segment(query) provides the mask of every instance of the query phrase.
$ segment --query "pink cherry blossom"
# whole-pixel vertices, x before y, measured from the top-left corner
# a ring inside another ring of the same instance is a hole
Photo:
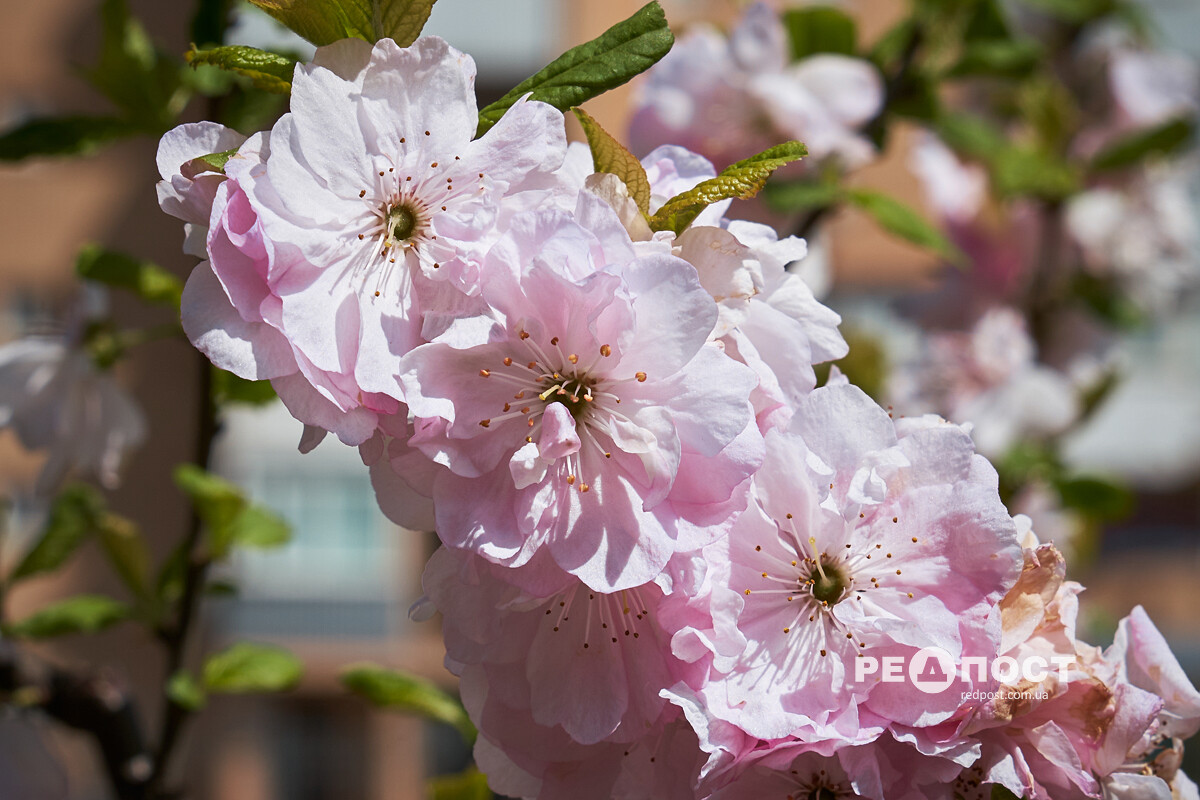
[[[710,631],[679,631],[678,647],[692,638],[710,642],[711,657],[692,647],[694,655],[711,659],[715,675],[700,693],[712,714],[762,738],[782,738],[808,728],[808,737],[856,740],[873,725],[930,726],[945,720],[957,711],[961,692],[970,689],[970,676],[962,675],[941,694],[921,694],[909,682],[881,683],[877,674],[856,675],[856,662],[865,657],[911,656],[922,647],[941,647],[956,660],[968,655],[994,656],[1000,638],[996,604],[1016,577],[1018,548],[1014,526],[996,495],[995,473],[975,456],[968,436],[957,426],[915,420],[899,432],[886,413],[853,386],[818,388],[799,404],[790,431],[767,433],[767,459],[755,479],[755,499],[725,541],[714,546],[711,598],[715,627]]]
[[[674,657],[660,615],[692,617],[679,599],[672,610],[661,585],[651,583],[610,594],[596,592],[569,575],[543,597],[529,594],[507,580],[528,567],[513,569],[499,566],[468,552],[442,547],[429,562],[422,583],[432,605],[442,612],[448,665],[457,673],[466,665],[481,665],[490,696],[502,699],[510,707],[527,709],[536,725],[561,729],[579,744],[635,741],[663,721],[668,703],[658,693],[686,677],[691,666]],[[669,591],[673,581],[662,581]]]
[[[695,28],[679,39],[670,53],[651,70],[639,96],[630,135],[634,152],[646,152],[661,144],[675,144],[704,155],[720,167],[783,141],[795,139],[805,142],[814,161],[833,156],[852,168],[871,160],[875,148],[856,130],[876,114],[882,102],[882,81],[876,69],[865,61],[832,54],[820,54],[789,65],[787,35],[776,12],[762,2],[752,5],[728,38],[708,27]]]
[[[197,159],[202,156],[223,152],[240,147],[247,138],[235,131],[213,122],[205,122],[183,124],[167,132],[160,141],[157,154],[157,165],[162,179],[157,185],[159,205],[164,212],[185,222],[184,252],[202,258],[207,258],[205,245],[216,189],[226,177]]]
[[[121,465],[130,450],[140,445],[146,437],[146,421],[140,408],[109,374],[97,368],[88,352],[61,339],[31,337],[0,345],[0,429],[11,428],[25,449],[46,451],[47,458],[36,483],[36,492],[43,496],[52,495],[69,476],[93,476],[109,489],[119,485]]]
[[[185,292],[183,318],[190,339],[218,365],[249,379],[270,378],[290,411],[305,424],[333,431],[349,445],[368,441],[382,416],[401,413],[400,392],[394,378],[399,358],[412,347],[453,330],[456,318],[478,316],[477,262],[494,237],[500,197],[519,191],[523,181],[545,179],[561,162],[565,145],[561,113],[539,102],[518,102],[486,136],[472,142],[476,124],[473,62],[438,38],[423,38],[407,49],[385,39],[374,46],[352,39],[319,50],[312,64],[299,66],[293,83],[292,108],[268,134],[255,135],[226,165],[227,180],[216,191],[207,250],[211,263],[198,266]]]
[[[904,413],[934,411],[958,423],[971,423],[973,438],[982,454],[1000,456],[1017,440],[1049,436],[1065,430],[1076,418],[1079,403],[1073,385],[1057,371],[1035,362],[1035,345],[1027,331],[1023,317],[1011,308],[997,307],[982,315],[969,332],[939,332],[930,335],[920,356],[893,376],[891,390],[893,403]]]
[[[574,574],[597,591],[615,591],[652,581],[675,552],[697,549],[723,533],[746,501],[747,481],[761,457],[761,443],[751,421],[748,397],[755,383],[752,372],[705,343],[718,311],[689,265],[668,255],[636,256],[623,229],[609,210],[607,226],[598,236],[557,211],[519,216],[484,262],[483,297],[501,320],[488,343],[465,349],[435,342],[412,351],[401,364],[400,380],[414,417],[438,422],[423,427],[411,443],[446,468],[432,484],[439,533],[448,545],[472,550],[497,563],[520,567],[545,548],[559,569]]]

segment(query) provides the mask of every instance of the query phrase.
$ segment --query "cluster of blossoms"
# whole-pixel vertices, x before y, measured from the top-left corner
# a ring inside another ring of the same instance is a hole
[[[183,293],[183,324],[190,338],[216,365],[249,379],[268,379],[304,429],[302,450],[331,434],[362,451],[383,510],[406,528],[435,529],[443,543],[426,568],[418,619],[441,612],[449,668],[480,734],[474,755],[496,792],[537,798],[976,798],[998,785],[1029,799],[1195,797],[1179,766],[1182,740],[1200,728],[1200,699],[1143,613],[1134,611],[1107,652],[1075,641],[1076,584],[1065,581],[1063,559],[1000,504],[996,475],[963,428],[932,416],[897,420],[836,373],[819,389],[812,365],[845,356],[839,320],[787,266],[805,256],[804,241],[725,216],[727,202],[709,205],[683,232],[652,231],[630,189],[613,174],[594,174],[587,148],[566,143],[562,113],[534,100],[519,102],[477,139],[473,60],[431,36],[407,48],[349,40],[323,48],[294,74],[291,112],[248,140],[210,123],[181,126],[164,137],[160,150],[162,208],[188,223],[188,246],[202,257]],[[643,158],[651,210],[716,174],[710,160],[680,147],[664,145]],[[935,651],[953,678],[939,693],[889,678],[895,665]],[[975,665],[1052,656],[1070,668],[1009,679]],[[219,173],[203,155],[238,148]]]
[[[668,142],[685,145],[721,165],[737,158],[737,148],[760,146],[774,137],[803,139],[814,157],[787,176],[821,194],[836,174],[864,166],[878,155],[866,133],[878,133],[891,115],[916,116],[929,125],[909,151],[909,167],[922,184],[931,220],[970,268],[948,270],[934,292],[901,301],[902,327],[916,342],[906,350],[882,341],[884,378],[877,394],[899,414],[937,413],[956,423],[970,423],[980,453],[1001,461],[1023,449],[1055,454],[1071,436],[1079,438],[1124,367],[1120,344],[1129,328],[1167,322],[1200,288],[1200,233],[1194,213],[1194,156],[1162,155],[1173,135],[1186,139],[1200,112],[1200,67],[1184,56],[1155,50],[1111,20],[1079,26],[1058,58],[1043,62],[1024,85],[1002,69],[977,83],[956,86],[941,99],[948,117],[959,116],[990,135],[968,147],[948,136],[971,160],[964,160],[940,139],[943,114],[912,114],[901,78],[912,63],[922,75],[921,40],[899,26],[893,33],[910,48],[894,70],[876,47],[870,61],[824,52],[793,60],[793,53],[812,48],[804,35],[791,40],[801,10],[783,11],[758,1],[728,33],[698,25],[651,71],[639,97],[630,138],[643,150]],[[1052,479],[1004,475],[1012,508],[1031,512],[1043,534],[1061,544],[1088,528],[1087,515],[1067,507]],[[989,36],[1013,36],[1006,42],[1059,47],[1046,18],[1006,6]],[[1065,186],[1012,186],[1015,171],[1051,171],[1061,166]],[[1044,166],[1003,162],[996,153],[1010,147],[1054,154]],[[929,46],[931,63],[953,51],[972,56],[971,43],[938,41]],[[1036,112],[1002,112],[999,107],[1034,107],[1033,95],[1054,90],[1040,120]],[[820,212],[808,216],[795,230],[819,231]],[[1172,459],[1189,471],[1198,463],[1190,452]],[[978,65],[940,80],[969,79]],[[784,226],[797,223],[777,212],[771,219]],[[927,40],[943,34],[934,26],[922,30]]]
[[[129,451],[136,448],[147,438],[145,415],[131,396],[99,364],[86,345],[87,329],[107,301],[101,292],[89,289],[82,296],[63,333],[28,336],[0,346],[0,430],[11,429],[25,450],[45,452],[45,461],[33,489],[38,498],[52,497],[68,479],[91,476],[110,489],[119,483],[120,469]]]

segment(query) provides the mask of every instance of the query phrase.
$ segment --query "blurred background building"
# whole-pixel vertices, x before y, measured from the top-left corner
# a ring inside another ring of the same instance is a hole
[[[215,698],[189,731],[185,749],[189,781],[202,800],[405,800],[424,796],[426,776],[461,769],[469,755],[450,729],[372,710],[340,689],[337,671],[348,663],[371,660],[417,672],[452,688],[435,623],[410,623],[406,609],[420,594],[419,573],[435,542],[431,536],[398,530],[381,516],[357,453],[331,442],[302,457],[296,450],[300,426],[278,406],[228,414],[213,466],[292,522],[295,538],[284,550],[238,556],[230,576],[242,589],[236,597],[209,599],[203,638],[210,649],[239,637],[286,645],[305,660],[307,673],[299,689],[282,696]],[[1083,607],[1102,633],[1136,603],[1145,605],[1194,679],[1200,676],[1200,477],[1176,468],[1165,483],[1159,467],[1171,459],[1195,460],[1171,415],[1200,417],[1200,317],[1173,328],[1146,334],[1131,344],[1132,375],[1118,399],[1086,437],[1071,444],[1076,457],[1101,469],[1118,468],[1135,478],[1140,500],[1138,514],[1107,531],[1091,564],[1072,573],[1089,587]],[[0,343],[39,327],[70,303],[75,252],[90,240],[118,247],[185,275],[192,261],[180,252],[180,225],[159,212],[154,194],[156,141],[144,138],[123,142],[88,159],[40,160],[0,169]],[[498,96],[567,47],[585,40],[637,9],[640,1],[440,0],[427,27],[476,57],[481,106]],[[95,110],[99,102],[73,71],[91,59],[98,41],[97,0],[3,0],[0,33],[0,129],[36,113]],[[193,451],[197,358],[186,342],[166,341],[149,346],[122,372],[148,413],[151,445],[136,452],[113,506],[144,524],[161,559],[186,522],[188,508],[170,480],[171,468]],[[827,231],[838,294],[830,304],[883,294],[924,281],[936,264],[925,253],[886,237],[852,212],[843,212]],[[85,643],[66,639],[42,648],[46,657],[68,663],[91,659],[147,694],[139,698],[145,714],[158,714],[159,651],[133,630],[118,628]],[[67,770],[71,800],[100,800],[109,794],[89,739],[59,729],[45,730],[49,750]],[[95,590],[121,591],[83,557],[64,573],[31,583],[11,598],[16,617],[64,594]],[[130,5],[160,43],[182,53],[193,3],[133,0]],[[1150,5],[1172,45],[1200,56],[1200,6],[1193,0],[1154,0]],[[905,165],[906,136],[894,137],[888,157],[864,170],[855,179],[909,198],[920,194]],[[39,465],[6,434],[0,434],[0,480],[11,486],[30,485]],[[901,0],[858,0],[841,4],[854,11],[867,41],[879,35],[902,9]],[[674,26],[699,18],[733,19],[738,4],[713,0],[663,0]],[[263,15],[244,9],[232,41],[268,46],[286,34]],[[624,131],[628,117],[628,87],[588,105],[608,131]],[[153,313],[114,296],[116,311],[132,321]],[[18,526],[4,552],[11,558],[32,526]]]

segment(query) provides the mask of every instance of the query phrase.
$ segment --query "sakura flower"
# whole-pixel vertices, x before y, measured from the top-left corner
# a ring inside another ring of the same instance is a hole
[[[1156,52],[1117,48],[1109,57],[1109,81],[1114,101],[1125,125],[1131,127],[1147,127],[1165,122],[1173,118],[1193,116],[1200,108],[1200,70],[1193,59],[1179,53]]]
[[[976,164],[965,164],[944,144],[932,134],[926,133],[919,138],[910,155],[909,167],[922,183],[928,204],[942,218],[956,224],[968,223],[978,214],[986,199],[987,177],[982,167]]]
[[[1091,189],[1072,198],[1066,208],[1066,229],[1082,250],[1085,269],[1097,276],[1111,281],[1147,312],[1161,313],[1175,307],[1180,293],[1200,283],[1200,232],[1197,228],[1187,174],[1172,166],[1169,170],[1147,169],[1125,190],[1102,187]]]
[[[381,415],[400,413],[399,390],[394,379],[398,358],[410,349],[453,328],[455,318],[480,314],[476,279],[479,259],[494,238],[500,198],[518,191],[522,181],[544,179],[561,163],[565,145],[561,113],[538,102],[518,102],[485,137],[472,141],[477,122],[473,61],[438,38],[428,37],[405,49],[386,39],[375,45],[349,39],[319,50],[312,64],[298,66],[293,83],[292,108],[268,134],[254,136],[226,165],[227,180],[217,190],[208,245],[210,264],[197,267],[184,298],[184,326],[193,342],[217,364],[247,378],[270,378],[293,414],[306,423],[334,431],[347,443],[359,445],[371,437]]]
[[[751,6],[728,39],[713,29],[699,28],[680,38],[670,53],[651,69],[639,99],[630,134],[635,152],[645,152],[661,144],[678,144],[705,156],[721,167],[784,140],[804,140],[814,161],[833,156],[851,168],[870,161],[875,149],[857,130],[877,113],[882,103],[882,82],[876,70],[868,62],[825,53],[788,65],[787,35],[776,13],[763,2]]]
[[[424,591],[442,615],[448,665],[457,673],[466,665],[480,665],[490,694],[514,708],[526,708],[537,725],[561,729],[577,743],[588,745],[604,741],[629,742],[640,738],[662,721],[668,704],[658,692],[684,678],[690,666],[671,655],[669,637],[659,620],[660,614],[680,614],[668,606],[662,586],[652,583],[610,594],[597,593],[569,575],[547,596],[534,596],[507,582],[517,570],[498,566],[478,556],[442,547],[428,563],[423,580]]]
[[[747,399],[755,383],[752,372],[705,343],[718,311],[688,264],[665,254],[636,257],[621,225],[609,210],[606,225],[597,236],[558,212],[520,215],[484,262],[483,297],[501,321],[487,344],[457,349],[444,342],[414,349],[401,363],[399,378],[413,416],[429,422],[411,443],[447,469],[432,484],[439,533],[449,546],[469,549],[497,563],[520,567],[544,549],[551,557],[545,566],[571,573],[597,591],[618,591],[654,580],[675,552],[697,549],[723,533],[745,502],[746,482],[762,455]]]
[[[185,222],[184,253],[207,259],[206,244],[208,227],[217,188],[226,177],[198,159],[203,156],[239,148],[247,138],[235,131],[213,122],[205,121],[181,125],[167,132],[160,141],[157,154],[157,165],[162,179],[157,185],[159,204],[163,211]]]
[[[924,727],[946,720],[959,708],[961,692],[975,679],[961,673],[943,692],[926,694],[907,682],[882,682],[864,659],[893,656],[911,660],[922,647],[941,647],[958,666],[962,657],[994,655],[1000,640],[996,605],[1016,577],[1018,548],[1014,526],[996,495],[995,473],[974,454],[968,436],[957,426],[918,420],[899,433],[888,415],[854,386],[817,388],[798,405],[790,431],[767,433],[767,459],[755,479],[755,500],[725,540],[713,546],[713,627],[711,631],[681,629],[676,638],[677,648],[694,638],[709,644],[710,655],[689,646],[694,658],[711,658],[714,674],[700,694],[712,714],[760,738],[782,738],[808,729],[810,738],[852,741],[875,737],[888,723]]]
[[[145,417],[138,406],[110,375],[96,367],[87,351],[60,339],[30,337],[0,346],[0,429],[11,428],[24,448],[47,451],[47,459],[37,480],[36,490],[41,496],[52,494],[70,475],[93,476],[110,489],[119,483],[121,465],[130,450],[143,443],[146,433]]]
[[[1035,346],[1020,315],[1008,308],[994,308],[981,317],[969,333],[949,332],[931,334],[919,359],[899,370],[892,380],[892,401],[905,414],[932,410],[954,421],[973,424],[972,436],[982,454],[1001,456],[1016,440],[1049,436],[1065,430],[1077,416],[1078,402],[1071,383],[1057,372],[1034,362]]]
[[[788,271],[788,266],[807,257],[806,241],[793,236],[780,240],[770,226],[720,217],[729,201],[710,205],[678,237],[668,230],[652,233],[623,183],[613,175],[595,175],[586,180],[579,202],[585,208],[590,194],[605,201],[615,212],[641,252],[668,252],[690,263],[696,269],[700,282],[718,304],[718,319],[710,337],[721,341],[726,353],[753,368],[760,380],[751,398],[760,429],[787,425],[793,405],[817,384],[812,365],[844,357],[848,348],[838,329],[841,317],[818,301],[802,277]],[[651,208],[717,174],[707,159],[678,146],[661,146],[642,160],[651,188]]]
[[[475,761],[486,774],[490,788],[506,796],[550,800],[694,800],[694,775],[702,756],[696,745],[696,737],[688,725],[679,717],[645,732],[641,738],[627,743],[604,742],[588,745],[576,743],[559,728],[547,728],[532,722],[527,711],[509,708],[491,696],[487,687],[479,680],[480,668],[466,667],[460,684],[465,706],[480,732],[474,748]]]

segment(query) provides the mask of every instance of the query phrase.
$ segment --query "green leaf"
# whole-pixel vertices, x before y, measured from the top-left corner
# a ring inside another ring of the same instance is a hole
[[[1090,311],[1099,317],[1108,325],[1120,331],[1134,331],[1147,325],[1149,318],[1146,310],[1142,308],[1113,280],[1086,273],[1078,273],[1071,282],[1071,290],[1086,306]]]
[[[1059,482],[1057,486],[1064,508],[1074,509],[1087,516],[1104,520],[1115,520],[1126,516],[1133,510],[1135,502],[1132,492],[1128,488],[1098,477],[1085,476],[1066,479]]]
[[[238,586],[233,582],[225,580],[215,580],[209,582],[205,588],[205,594],[215,597],[236,597],[239,592]]]
[[[1062,199],[1079,190],[1081,178],[1078,170],[1067,162],[1037,148],[1012,145],[999,129],[984,119],[963,115],[945,115],[938,120],[934,127],[938,134],[947,145],[962,155],[979,161],[988,167],[993,187],[1001,196],[1031,195],[1047,199]]]
[[[26,555],[12,573],[10,580],[14,582],[39,574],[56,570],[94,533],[98,519],[104,509],[104,501],[99,492],[89,486],[78,484],[66,488],[55,498],[40,539]]]
[[[909,47],[913,38],[918,31],[914,19],[906,17],[889,29],[882,35],[871,49],[868,55],[869,60],[886,73],[891,65],[900,58]]]
[[[998,192],[1008,197],[1028,195],[1053,200],[1061,200],[1079,191],[1081,187],[1081,178],[1077,169],[1061,159],[1038,149],[1019,147],[1007,147],[994,153],[989,165],[992,180]]]
[[[1181,149],[1191,141],[1195,133],[1195,122],[1188,118],[1178,118],[1149,129],[1135,132],[1107,145],[1093,160],[1091,166],[1093,170],[1101,171],[1118,169],[1136,164],[1150,155],[1168,155]]]
[[[168,679],[165,689],[166,696],[178,706],[190,712],[195,712],[201,709],[206,704],[207,698],[205,691],[191,674],[185,670],[179,670]]]
[[[946,145],[962,155],[985,162],[996,152],[1008,146],[1007,140],[1002,131],[984,119],[964,114],[947,114],[940,117],[934,126],[938,135]]]
[[[224,46],[201,51],[192,46],[184,58],[193,66],[210,65],[248,77],[258,89],[284,94],[289,93],[296,61],[278,54],[246,46]]]
[[[975,4],[964,34],[964,40],[969,43],[984,40],[999,40],[1011,38],[1011,31],[1002,9],[998,0],[979,0]]]
[[[1004,786],[997,784],[991,785],[990,800],[1021,800],[1021,798],[1014,794]]]
[[[318,46],[326,45],[343,38],[354,37],[373,43],[385,38],[391,38],[402,46],[408,46],[417,39],[429,16],[435,0],[250,0],[251,3],[267,13],[299,35]]]
[[[1049,16],[1068,23],[1081,24],[1104,15],[1114,10],[1116,3],[1112,0],[1023,0],[1024,4]]]
[[[128,119],[149,132],[163,131],[170,127],[188,98],[177,94],[181,81],[177,62],[158,52],[142,25],[130,13],[125,0],[105,0],[101,6],[102,41],[99,59],[93,67],[83,72],[86,78],[124,112]]]
[[[806,156],[808,152],[802,143],[792,141],[771,148],[747,159],[732,164],[714,178],[706,180],[689,190],[668,200],[649,220],[650,226],[654,231],[671,230],[679,234],[710,204],[728,198],[748,199],[756,195],[776,169]]]
[[[910,207],[892,197],[872,190],[862,189],[851,189],[847,195],[851,203],[866,213],[886,231],[909,242],[933,251],[950,261],[961,262],[963,257],[956,247],[936,228]]]
[[[151,558],[147,545],[136,525],[130,520],[111,513],[104,513],[99,522],[99,540],[104,551],[114,569],[133,594],[141,599],[149,595],[149,579],[151,567]]]
[[[776,180],[768,183],[763,190],[763,198],[772,209],[783,212],[807,211],[834,206],[844,199],[844,191],[839,184],[808,181],[781,181]]]
[[[968,42],[963,48],[960,58],[946,73],[947,77],[955,78],[975,76],[1016,77],[1029,74],[1038,66],[1042,56],[1042,48],[1037,42],[1030,40],[997,39]]]
[[[188,494],[197,512],[208,528],[211,553],[214,558],[222,558],[235,546],[262,548],[277,547],[290,541],[290,528],[281,518],[264,507],[250,503],[239,487],[192,464],[183,464],[176,469],[175,477],[177,485]]]
[[[456,775],[440,776],[430,779],[428,783],[429,793],[431,800],[491,800],[493,795],[488,785],[486,776],[473,766]]]
[[[33,119],[0,136],[0,162],[11,162],[37,156],[47,156],[52,157],[86,155],[116,139],[132,135],[138,132],[137,127],[121,119],[105,116],[66,116]]]
[[[79,253],[76,264],[76,272],[81,278],[132,291],[140,298],[149,303],[179,307],[184,283],[161,267],[147,261],[141,261],[125,254],[106,250],[98,245],[86,245]]]
[[[240,642],[206,659],[203,671],[203,684],[207,691],[225,693],[244,693],[285,691],[295,686],[303,675],[303,664],[291,652],[279,647]]]
[[[841,10],[826,6],[811,6],[803,8],[790,9],[783,14],[783,22],[789,36],[792,60],[800,60],[819,53],[831,53],[847,55],[855,55],[857,35],[855,20]]]
[[[477,733],[460,702],[428,681],[410,674],[390,669],[371,663],[363,663],[349,666],[342,671],[341,680],[346,687],[378,707],[422,716],[454,726],[468,743],[474,742]]]
[[[127,605],[104,595],[85,595],[76,596],[57,602],[10,626],[7,630],[8,634],[17,637],[39,639],[74,633],[94,633],[129,618],[132,609]]]
[[[648,177],[640,161],[619,142],[600,126],[598,122],[580,107],[573,110],[581,125],[587,138],[592,153],[595,172],[613,174],[622,180],[643,215],[648,215],[651,189]]]
[[[477,138],[487,132],[515,102],[528,93],[532,93],[532,99],[548,103],[564,112],[628,81],[653,65],[669,51],[674,41],[662,8],[656,0],[591,41],[571,49],[550,64],[480,111]]]
[[[277,396],[269,380],[250,381],[226,371],[214,368],[213,381],[213,392],[219,403],[242,403],[252,405],[262,405],[275,400]]]
[[[198,157],[187,163],[200,162],[211,171],[223,173],[228,160],[238,153],[237,147],[232,149],[205,155]]]
[[[291,539],[290,526],[281,518],[273,512],[259,505],[249,505],[234,518],[230,526],[229,538],[231,543],[239,546],[266,549],[278,547],[288,543]]]
[[[233,484],[193,464],[182,464],[177,467],[174,475],[176,484],[188,495],[196,512],[208,527],[209,531],[213,556],[219,558],[227,554],[232,543],[232,528],[236,519],[247,508],[247,502],[241,490]]]

